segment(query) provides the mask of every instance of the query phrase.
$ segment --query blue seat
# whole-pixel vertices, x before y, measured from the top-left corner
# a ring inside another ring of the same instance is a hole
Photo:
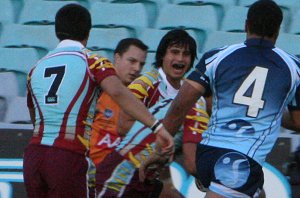
[[[246,33],[232,32],[216,31],[212,31],[214,32],[209,33],[207,39],[206,39],[204,48],[203,52],[207,52],[207,51],[212,49],[215,48],[223,47],[224,46],[233,44],[240,43],[244,42],[246,39]]]
[[[187,30],[191,30],[195,32],[197,36],[196,40],[200,43],[200,47],[204,41],[207,35],[207,31],[214,30],[218,30],[218,19],[216,11],[211,5],[197,6],[190,6],[170,4],[166,4],[162,9],[160,13],[156,22],[155,28],[160,29],[165,29],[182,28]]]
[[[118,43],[121,39],[127,38],[132,36],[128,30],[129,29],[123,28],[92,28],[90,34],[89,40],[88,41],[87,48],[93,51],[104,50],[112,51],[113,52]]]
[[[55,21],[55,16],[58,10],[62,7],[67,4],[74,3],[79,3],[75,1],[54,1],[34,0],[29,0],[24,3],[24,5],[18,23],[22,24],[41,25],[53,25]]]
[[[0,48],[0,70],[6,72],[14,72],[14,73],[17,77],[16,83],[18,83],[19,90],[18,91],[18,95],[23,96],[25,96],[26,90],[26,80],[27,74],[33,66],[38,60],[39,59],[38,54],[35,49],[31,48]],[[2,79],[0,82],[2,83]]]
[[[154,25],[154,21],[156,21],[157,15],[158,17],[160,7],[164,4],[161,3],[164,1],[154,0],[108,0],[105,2],[116,3],[124,3],[128,4],[137,3],[141,3],[143,4],[145,8],[147,13],[148,23],[148,27],[153,27]]]
[[[229,7],[232,6],[236,5],[236,0],[198,0],[173,0],[172,2],[173,4],[184,5],[202,6],[205,5],[212,5],[216,11],[217,12],[218,20],[218,30],[219,28],[223,19],[224,15],[224,14]]]
[[[37,49],[40,57],[44,56],[49,50],[51,50],[56,47],[59,41],[58,40],[55,35],[55,29],[53,25],[44,25],[42,26],[30,25],[12,24],[10,25],[6,25],[3,30],[0,42],[0,46],[3,47],[32,47]]]
[[[94,2],[91,6],[90,10],[92,18],[92,23],[93,27],[107,27],[111,28],[116,27],[124,27],[129,29],[132,33],[135,37],[142,28],[148,27],[148,21],[147,14],[145,6],[141,3],[133,3],[129,4],[121,3],[112,3]]]
[[[147,55],[146,61],[144,66],[142,70],[142,73],[149,71],[150,71],[154,68],[153,65],[155,61],[155,58],[156,52],[148,52]]]
[[[290,28],[288,32],[294,34],[300,34],[300,19],[299,21],[300,15],[300,8],[292,17],[290,24]]]
[[[220,31],[237,32],[244,32],[245,30],[245,22],[247,18],[248,7],[236,6],[232,6],[226,11],[221,27]]]
[[[13,3],[11,0],[1,0],[0,13],[0,22],[3,23],[14,23],[16,20],[16,16],[14,12],[14,8]]]
[[[291,34],[287,33],[280,33],[276,43],[276,46],[289,53],[300,57],[300,35]]]
[[[162,9],[160,13],[156,22],[155,28],[160,29],[170,29],[178,27],[189,29],[193,29],[205,31],[208,30],[217,30],[218,26],[218,21],[217,14],[215,10],[212,5],[198,6],[188,6],[184,5],[166,4]]]
[[[157,48],[159,43],[162,38],[169,30],[156,29],[150,28],[145,28],[138,37],[141,40],[148,46],[148,52],[156,52]]]
[[[18,96],[19,91],[17,77],[14,72],[0,72],[0,80],[1,84],[0,89],[0,122],[2,122],[5,120],[5,116],[7,111],[7,106],[8,108],[9,101],[12,101],[14,97]]]
[[[34,64],[38,61],[39,57],[38,54],[34,48],[0,48],[0,70],[9,71],[16,71],[20,72],[25,73],[27,74]]]
[[[25,97],[16,96],[10,101],[9,101],[5,117],[4,121],[5,123],[24,124],[30,124],[31,122],[31,120],[29,112],[27,106],[27,98]]]

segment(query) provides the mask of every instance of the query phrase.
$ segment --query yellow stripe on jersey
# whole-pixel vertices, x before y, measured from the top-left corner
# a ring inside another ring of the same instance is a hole
[[[89,140],[86,139],[79,135],[77,135],[77,137],[84,146],[88,149],[89,149],[90,143],[89,145]]]
[[[130,160],[134,165],[137,169],[138,168],[141,166],[141,162],[136,158],[135,157],[132,153],[133,152],[129,152],[128,156]]]
[[[150,153],[148,154],[152,154],[153,153],[153,149],[148,142],[146,145],[146,150]]]
[[[149,96],[147,90],[140,84],[131,84],[127,87],[132,90],[137,90],[142,94],[144,95],[142,96]]]
[[[102,57],[98,59],[90,66],[89,67],[90,69],[94,69],[96,66],[96,69],[107,68],[113,68],[113,67],[112,63],[106,58]]]
[[[146,74],[152,77],[157,81],[158,79],[159,74],[157,70],[153,70],[150,72],[146,72]]]
[[[209,118],[208,118],[201,116],[195,115],[191,116],[187,115],[186,118],[188,119],[195,120],[195,121],[208,123],[209,122]]]
[[[140,78],[139,76],[139,80],[143,81],[145,83],[152,88],[154,88],[153,83],[149,78],[145,76],[141,76]]]
[[[207,116],[208,117],[209,117],[206,111],[202,109],[197,108],[193,108],[194,111],[195,109],[195,111]]]
[[[207,127],[204,128],[203,126],[203,129],[196,128],[192,127],[189,127],[189,129],[196,132],[200,134],[202,134],[204,131],[205,129],[206,131]]]
[[[133,93],[136,98],[140,99],[144,98],[144,97],[136,93]]]

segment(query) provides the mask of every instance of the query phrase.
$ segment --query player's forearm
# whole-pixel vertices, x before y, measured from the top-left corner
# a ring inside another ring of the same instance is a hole
[[[109,79],[104,79],[101,85],[103,88],[113,99],[123,110],[135,119],[141,122],[145,125],[149,127],[151,127],[155,121],[155,119],[153,116],[147,109],[142,102],[137,99],[120,81],[117,77],[109,77]]]
[[[188,112],[194,105],[200,96],[202,94],[188,83],[184,83],[180,89],[179,93],[173,101],[167,113],[163,122],[167,130],[174,136],[182,124]]]

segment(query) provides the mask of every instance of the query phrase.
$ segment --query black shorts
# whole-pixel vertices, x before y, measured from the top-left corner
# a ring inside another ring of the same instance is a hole
[[[264,181],[264,177],[261,165],[259,164],[251,158],[244,154],[234,150],[222,148],[208,146],[206,145],[198,144],[197,149],[196,160],[197,172],[197,176],[200,181],[205,188],[208,188],[212,191],[226,197],[255,197],[259,194],[262,189]]]

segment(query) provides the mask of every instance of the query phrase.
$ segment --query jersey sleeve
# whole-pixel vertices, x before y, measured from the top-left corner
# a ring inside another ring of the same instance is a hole
[[[188,79],[196,82],[200,84],[205,87],[207,93],[210,93],[210,89],[209,82],[210,82],[209,78],[206,73],[207,70],[206,69],[205,56],[203,56],[190,74],[187,78]]]
[[[203,101],[199,100],[195,105],[188,113],[183,124],[183,143],[199,143],[202,139],[202,134],[207,128],[209,119],[209,115],[207,113],[205,109],[205,104]]]
[[[114,67],[110,60],[104,57],[102,57],[96,54],[90,54],[92,55],[88,55],[88,63],[89,71],[94,80],[98,83],[96,84],[100,84],[102,80],[109,76],[116,75],[116,72]]]
[[[156,104],[160,94],[158,90],[157,92],[158,80],[158,74],[153,71],[154,72],[148,72],[145,74],[141,76],[132,82],[128,87],[133,94],[140,100],[144,103],[147,108],[149,108],[155,104]]]

